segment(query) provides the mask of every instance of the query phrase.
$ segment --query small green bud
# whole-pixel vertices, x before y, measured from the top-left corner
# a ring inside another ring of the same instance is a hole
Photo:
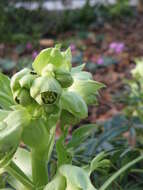
[[[21,87],[19,81],[21,78],[25,76],[25,75],[30,73],[30,69],[26,68],[22,70],[14,75],[13,76],[11,79],[11,85],[10,83],[12,92],[14,92],[20,89]]]
[[[61,85],[63,88],[67,88],[71,86],[73,82],[73,79],[70,73],[71,72],[67,72],[62,70],[58,70],[56,71],[55,72],[55,77]]]

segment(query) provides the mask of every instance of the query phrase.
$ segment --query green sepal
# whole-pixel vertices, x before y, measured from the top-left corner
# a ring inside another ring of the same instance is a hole
[[[88,72],[84,71],[80,71],[82,72],[78,72],[72,73],[72,76],[74,80],[92,80],[92,74]]]
[[[61,105],[63,110],[66,110],[76,117],[80,118],[81,119],[87,117],[88,113],[87,105],[86,104],[80,95],[75,92],[64,91],[62,94],[61,99]]]
[[[63,52],[60,50],[60,46],[56,46],[53,48],[49,48],[42,50],[39,54],[35,59],[32,66],[33,66],[33,69],[40,75],[41,75],[45,67],[49,64],[53,64],[56,69],[66,69],[64,70],[69,71],[71,68],[71,53],[70,49],[67,49],[67,50]]]
[[[73,85],[69,88],[69,91],[73,91],[79,94],[89,106],[91,104],[96,104],[97,102],[97,98],[96,98],[98,94],[98,90],[103,87],[106,86],[101,83],[91,80],[74,80],[74,81]]]
[[[11,84],[10,84],[12,91],[13,92],[14,92],[20,89],[21,87],[19,81],[20,79],[31,72],[31,70],[27,68],[24,68],[24,69],[18,72],[14,75],[13,76],[11,79]]]
[[[73,82],[73,79],[70,73],[71,72],[67,72],[62,70],[59,70],[55,71],[55,77],[59,83],[60,83],[63,88],[67,88],[71,86]]]
[[[31,85],[32,85],[33,81],[37,76],[38,75],[32,74],[31,75],[31,71],[30,73],[23,76],[19,81],[20,86],[23,88],[30,89]]]
[[[35,79],[31,87],[30,92],[31,96],[41,105],[46,104],[54,104],[58,101],[62,91],[60,84],[57,81],[57,80],[51,77],[45,76],[41,76],[43,77],[39,77]]]

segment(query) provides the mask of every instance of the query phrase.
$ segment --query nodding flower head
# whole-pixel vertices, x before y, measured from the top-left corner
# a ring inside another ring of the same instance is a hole
[[[56,79],[52,77],[44,76],[40,77],[39,77],[35,79],[30,90],[30,93],[33,98],[37,101],[37,103],[41,105],[46,104],[55,104],[58,100],[61,94],[62,90],[61,86],[60,85]]]
[[[25,68],[27,69],[24,69],[14,75],[11,80],[11,88],[14,100],[16,101],[16,103],[24,105],[30,104],[32,101],[32,97],[30,97],[30,88],[32,84],[33,80],[38,76],[34,73],[33,75],[33,72],[29,69]]]

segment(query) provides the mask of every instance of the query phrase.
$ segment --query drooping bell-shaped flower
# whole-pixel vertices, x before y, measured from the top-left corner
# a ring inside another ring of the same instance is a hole
[[[23,105],[27,105],[31,103],[32,103],[32,98],[30,96],[30,88],[34,79],[37,77],[35,73],[34,73],[29,69],[26,68],[22,70],[14,75],[11,80],[11,88],[14,100],[19,104]]]
[[[96,104],[97,100],[96,98],[98,94],[98,92],[100,88],[101,88],[105,86],[101,83],[97,82],[92,79],[92,75],[90,73],[83,71],[79,70],[81,71],[76,70],[78,71],[75,70],[72,74],[72,76],[74,80],[73,84],[68,89],[68,91],[75,92],[77,93],[83,98],[87,105],[94,104]]]
[[[42,105],[45,104],[49,105],[57,103],[57,102],[59,99],[62,92],[62,89],[60,85],[56,79],[52,77],[44,76],[40,77],[39,77],[34,80],[32,85],[30,89],[30,93],[31,97],[36,100],[38,104]]]

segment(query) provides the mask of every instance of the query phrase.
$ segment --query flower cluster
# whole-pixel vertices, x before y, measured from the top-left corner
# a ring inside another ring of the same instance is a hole
[[[54,141],[55,128],[58,120],[60,121],[62,126],[69,124],[75,124],[88,115],[88,110],[87,106],[91,104],[96,104],[97,100],[98,90],[104,86],[104,85],[93,80],[92,76],[89,72],[83,71],[84,65],[72,68],[71,61],[71,50],[61,51],[60,45],[57,45],[53,48],[45,49],[39,53],[32,64],[33,70],[25,68],[17,73],[9,80],[4,75],[0,74],[0,83],[2,82],[4,92],[6,89],[8,93],[3,94],[0,100],[0,105],[4,105],[5,110],[0,110],[0,167],[4,167],[9,164],[21,140],[33,151],[39,153],[35,155],[38,156],[46,162],[49,158],[53,147]],[[34,169],[33,176],[34,182],[39,186],[47,183],[46,176],[38,183],[37,173]],[[66,174],[62,173],[64,169],[62,169],[60,179]],[[89,178],[88,181],[89,187],[93,189],[90,183]],[[6,80],[7,86],[3,85]]]

